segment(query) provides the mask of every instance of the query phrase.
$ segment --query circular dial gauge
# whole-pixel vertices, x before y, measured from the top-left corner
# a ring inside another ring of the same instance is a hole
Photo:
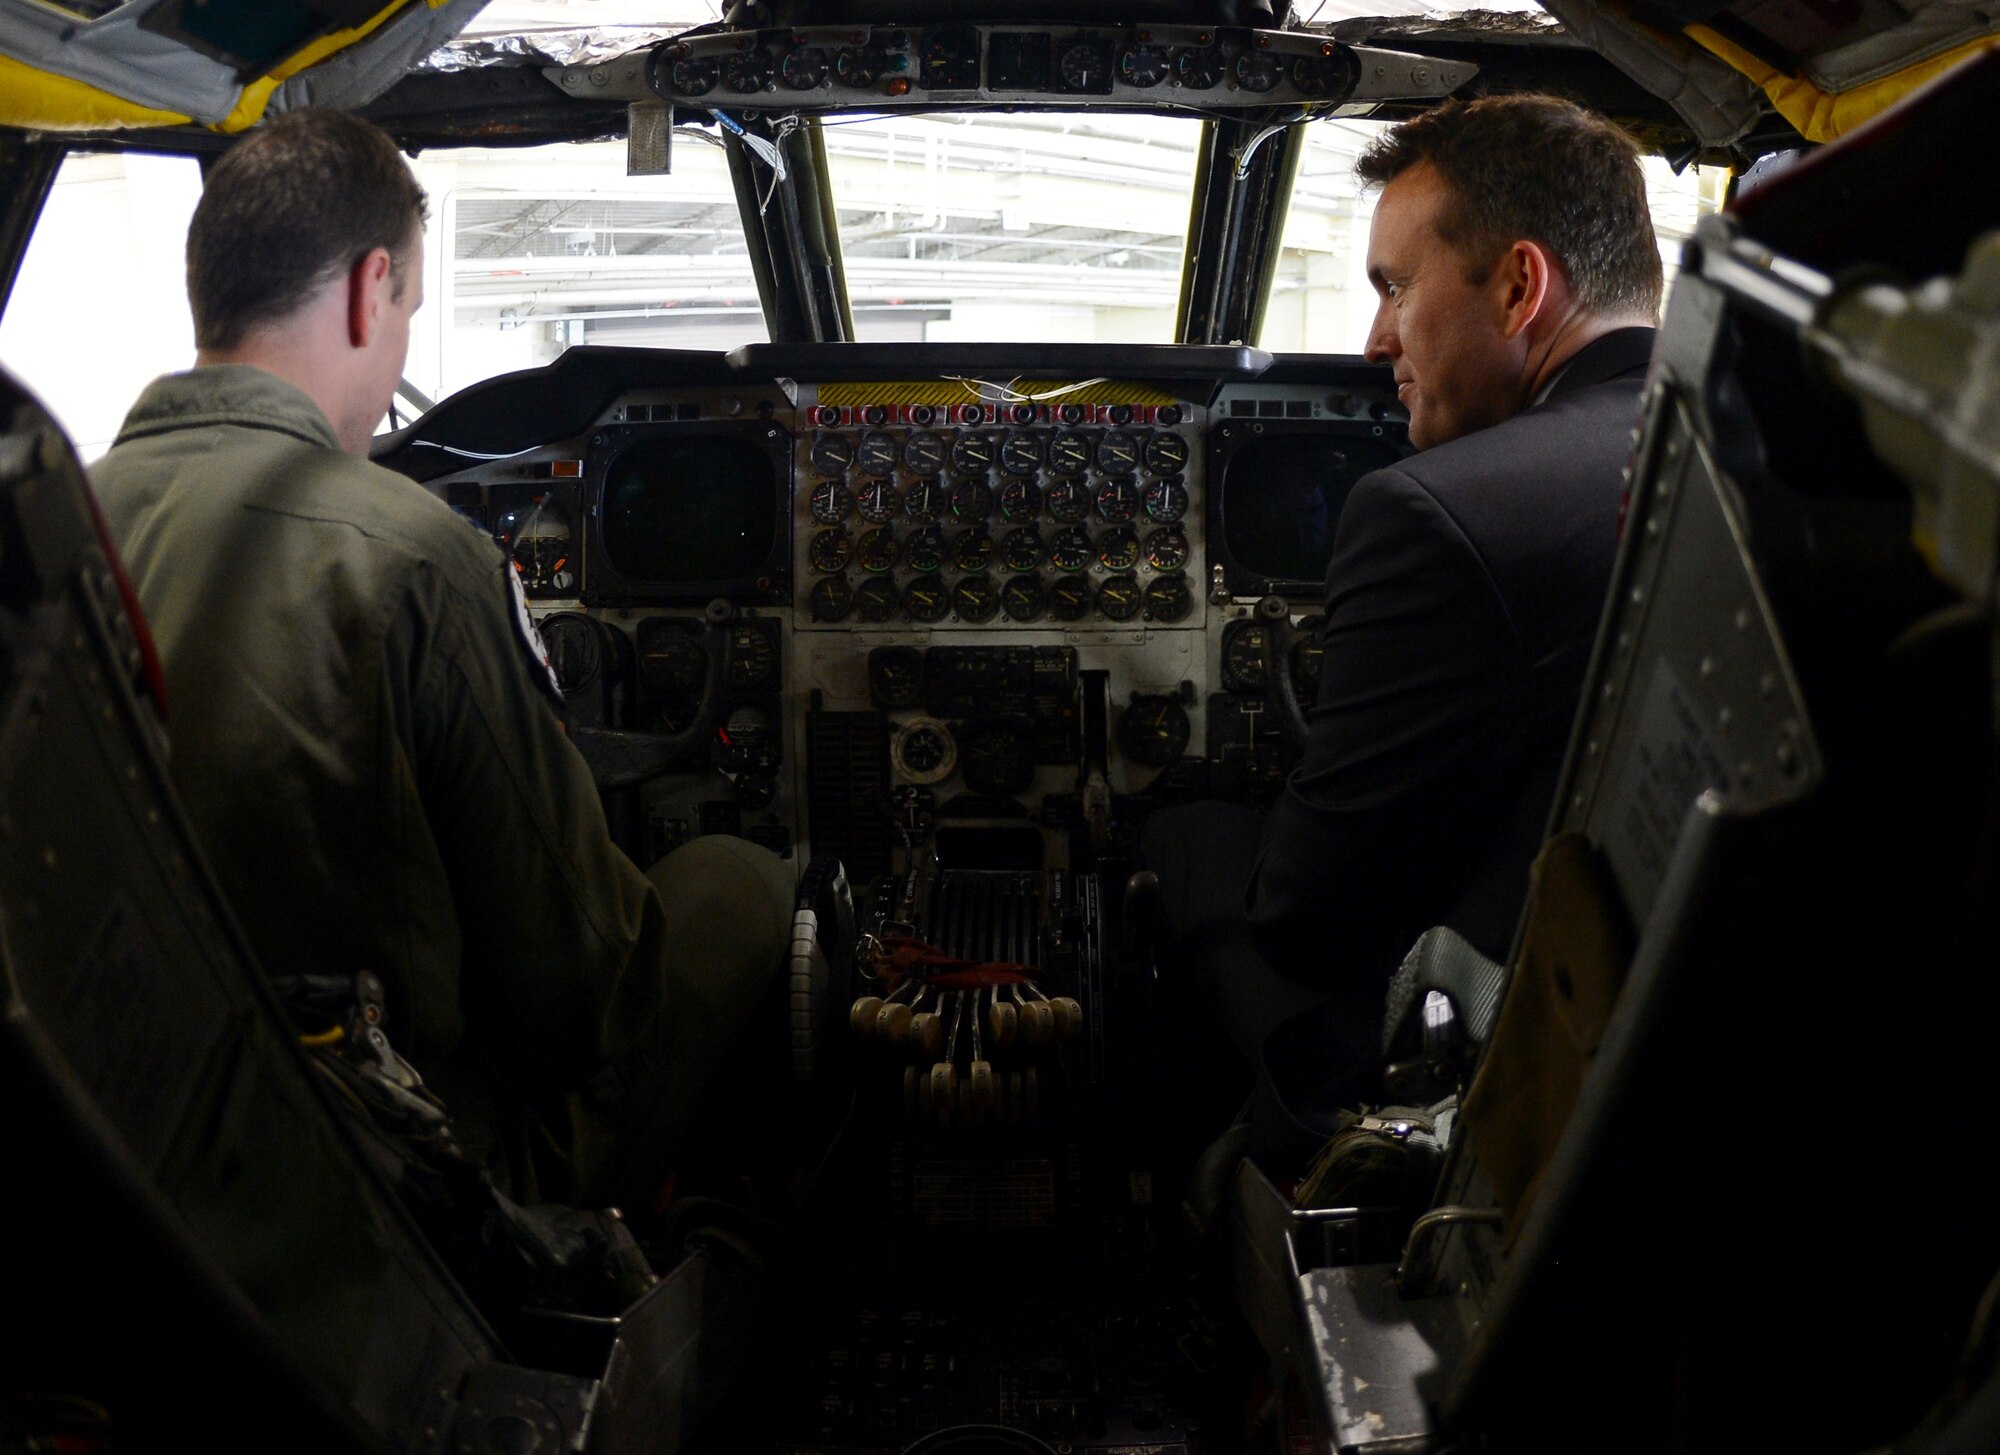
[[[1044,548],[1040,533],[1032,527],[1021,527],[1007,533],[1000,545],[1000,561],[1010,572],[1023,573],[1036,571],[1043,562]]]
[[[824,525],[836,525],[843,521],[852,513],[855,503],[853,492],[839,479],[821,480],[814,486],[809,497],[809,506],[813,519]]]
[[[921,475],[934,475],[943,468],[946,457],[946,446],[941,437],[932,431],[918,431],[909,435],[904,445],[903,460],[910,470]]]
[[[1118,60],[1118,74],[1125,84],[1137,88],[1151,88],[1163,82],[1171,72],[1171,63],[1167,52],[1159,47],[1143,45],[1130,45],[1121,50]]]
[[[1190,553],[1190,544],[1185,532],[1179,526],[1170,526],[1152,532],[1145,541],[1145,559],[1154,570],[1162,572],[1177,571],[1187,564]]]
[[[984,526],[977,526],[960,532],[953,540],[951,551],[953,565],[961,572],[975,573],[984,571],[991,565],[994,554],[994,541]]]
[[[891,520],[901,505],[900,495],[894,486],[883,480],[866,485],[856,493],[856,506],[860,518],[867,523],[881,525]]]
[[[1026,724],[1011,718],[976,718],[963,725],[960,736],[962,771],[967,787],[981,795],[1007,797],[1022,793],[1032,785],[1034,774],[1033,742]]]
[[[1040,468],[1044,457],[1043,441],[1039,436],[1029,433],[1015,433],[1007,436],[1001,446],[1000,459],[1003,467],[1011,473],[1023,475],[1033,474]]]
[[[1144,492],[1144,507],[1148,518],[1163,524],[1179,521],[1185,514],[1189,504],[1189,496],[1186,486],[1177,479],[1164,479],[1153,482]]]
[[[957,765],[958,749],[948,728],[942,723],[927,717],[918,717],[899,727],[892,741],[892,760],[899,774],[907,781],[922,785],[934,784],[949,777]]]
[[[1076,474],[1086,470],[1093,453],[1089,438],[1079,431],[1065,430],[1056,434],[1050,442],[1048,456],[1050,468],[1062,474]]]
[[[712,90],[719,79],[720,67],[712,57],[684,57],[673,61],[670,71],[671,88],[677,93],[693,97],[703,96]]]
[[[878,574],[891,571],[897,563],[899,556],[898,544],[893,530],[886,526],[866,532],[860,539],[856,554],[857,562],[864,570]]]
[[[1035,520],[1041,509],[1041,492],[1032,480],[1013,480],[1005,485],[999,495],[1000,514],[1008,522],[1019,523]]]
[[[905,709],[916,705],[921,698],[923,678],[923,659],[918,649],[906,646],[878,648],[868,657],[868,680],[871,699],[877,707],[893,710]]]
[[[1092,544],[1087,531],[1078,527],[1065,530],[1058,534],[1050,546],[1049,559],[1058,570],[1069,573],[1081,572],[1089,567],[1093,558]]]
[[[1072,576],[1057,580],[1048,593],[1048,612],[1056,620],[1067,622],[1079,621],[1090,612],[1094,597],[1090,582],[1084,577]]]
[[[877,624],[889,622],[901,611],[901,598],[892,580],[879,576],[865,580],[853,595],[863,621]]]
[[[951,609],[950,594],[942,577],[933,572],[915,577],[904,590],[903,603],[905,610],[913,620],[925,623],[933,623],[943,620]]]
[[[1221,83],[1227,70],[1226,60],[1219,47],[1211,46],[1182,50],[1175,56],[1175,74],[1182,86],[1202,90],[1211,89]]]
[[[1308,705],[1316,702],[1321,678],[1324,647],[1320,630],[1324,618],[1313,618],[1297,624],[1289,659],[1289,665],[1301,699]]]
[[[814,571],[823,574],[835,573],[844,569],[852,557],[852,541],[846,529],[834,528],[816,532],[809,545],[809,562]]]
[[[1190,722],[1185,709],[1177,698],[1161,695],[1136,694],[1120,716],[1117,732],[1118,743],[1122,754],[1132,762],[1161,768],[1179,758],[1186,749],[1190,738]]]
[[[1108,570],[1116,572],[1128,571],[1136,565],[1140,557],[1141,549],[1136,533],[1131,526],[1119,526],[1103,533],[1097,540],[1097,560]]]
[[[1113,430],[1107,432],[1099,441],[1096,453],[1098,468],[1108,474],[1130,474],[1138,469],[1142,448],[1137,435],[1128,430]]]
[[[774,639],[756,625],[745,623],[736,626],[732,631],[725,673],[726,684],[732,688],[743,689],[767,686],[777,677],[777,647]]]
[[[1029,575],[1010,578],[1001,586],[1000,599],[1002,608],[1009,619],[1017,621],[1032,621],[1041,615],[1046,605],[1046,593],[1038,578]]]
[[[1333,54],[1319,54],[1300,57],[1292,64],[1292,82],[1301,92],[1309,96],[1324,96],[1345,87],[1349,78],[1344,56],[1337,52]]]
[[[603,628],[590,617],[577,612],[558,612],[542,618],[539,627],[558,684],[564,695],[572,695],[592,686],[602,671],[606,645]]]
[[[1283,66],[1280,60],[1267,51],[1251,49],[1244,52],[1238,57],[1235,67],[1235,80],[1243,89],[1256,93],[1269,92],[1277,86],[1283,75]]]
[[[984,521],[994,508],[994,494],[990,486],[979,480],[968,480],[958,484],[952,489],[949,499],[950,513],[958,520],[964,522]]]
[[[816,48],[807,47],[789,51],[780,63],[780,75],[786,87],[799,91],[813,90],[825,84],[832,66],[826,51]]]
[[[528,592],[561,594],[574,590],[576,584],[571,525],[561,509],[538,499],[528,506],[502,515],[499,533]]]
[[[1078,93],[1101,93],[1110,91],[1112,80],[1112,52],[1108,42],[1100,39],[1083,39],[1072,44],[1062,51],[1058,61],[1059,72],[1066,88]]]
[[[1140,492],[1135,481],[1127,475],[1106,481],[1099,489],[1095,498],[1096,509],[1102,519],[1115,524],[1128,522],[1134,519],[1140,506]]]
[[[1147,441],[1144,450],[1144,460],[1147,470],[1158,475],[1178,474],[1186,465],[1189,455],[1188,445],[1179,435],[1166,432],[1155,432]]]
[[[844,620],[854,610],[855,594],[843,576],[834,576],[822,580],[814,585],[808,599],[809,612],[814,622],[838,622]]]
[[[1226,635],[1223,646],[1222,667],[1223,685],[1227,691],[1262,692],[1266,683],[1264,657],[1266,628],[1260,624],[1243,623],[1232,626]]]
[[[1050,518],[1060,524],[1071,525],[1081,522],[1087,516],[1090,506],[1090,494],[1083,482],[1076,479],[1059,479],[1049,486],[1044,497],[1044,503]]]
[[[863,47],[849,47],[838,50],[834,63],[835,72],[843,83],[851,87],[864,88],[872,86],[879,77],[887,58],[883,52]]]
[[[731,709],[722,723],[716,725],[712,756],[715,766],[726,772],[767,771],[776,766],[776,741],[771,717],[767,710],[754,703],[744,703]]]
[[[1104,581],[1097,593],[1097,607],[1105,617],[1114,621],[1129,620],[1138,614],[1143,604],[1143,592],[1136,578],[1128,573],[1110,577]]]
[[[952,588],[951,605],[953,612],[963,621],[978,624],[990,620],[1000,608],[998,591],[985,575],[969,575],[959,580]]]
[[[920,572],[936,571],[943,565],[947,549],[942,527],[930,525],[911,532],[904,542],[903,551],[905,561],[912,570]]]
[[[911,484],[904,495],[904,512],[911,520],[921,523],[936,521],[945,506],[945,491],[936,479],[927,476]]]
[[[958,437],[951,447],[952,467],[963,474],[980,474],[992,468],[996,455],[995,446],[990,436],[983,434],[966,434]]]
[[[871,475],[886,476],[893,471],[899,453],[896,437],[885,432],[871,431],[862,435],[856,454],[860,468]]]
[[[769,50],[759,48],[728,56],[722,64],[722,78],[728,89],[739,94],[752,94],[775,87],[777,67]]]
[[[1145,612],[1152,620],[1169,623],[1178,622],[1187,616],[1193,607],[1193,595],[1184,577],[1176,572],[1158,577],[1146,585],[1143,601]]]
[[[642,683],[651,692],[678,692],[693,689],[702,679],[707,669],[707,657],[700,644],[690,632],[671,622],[654,619],[640,624],[638,663]]]
[[[827,475],[842,475],[854,463],[856,456],[856,443],[852,436],[835,433],[823,433],[815,439],[811,456],[815,468]]]

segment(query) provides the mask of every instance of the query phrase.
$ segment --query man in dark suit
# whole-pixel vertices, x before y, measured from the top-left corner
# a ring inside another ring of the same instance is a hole
[[[1144,858],[1160,874],[1163,907],[1209,1009],[1253,1062],[1274,1025],[1309,1009],[1358,1056],[1374,1045],[1386,984],[1400,956],[1427,927],[1448,922],[1491,956],[1505,956],[1582,682],[1615,551],[1623,475],[1660,304],[1663,277],[1636,152],[1622,131],[1554,97],[1514,96],[1448,103],[1385,134],[1359,161],[1361,178],[1382,188],[1370,233],[1367,274],[1379,297],[1366,355],[1392,367],[1418,454],[1357,481],[1341,514],[1328,573],[1321,681],[1301,764],[1267,815],[1226,804],[1197,804],[1156,815],[1145,835]]]

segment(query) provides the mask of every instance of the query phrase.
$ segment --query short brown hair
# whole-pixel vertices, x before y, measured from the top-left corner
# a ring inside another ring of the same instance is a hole
[[[187,237],[187,285],[199,349],[235,348],[253,328],[287,317],[319,286],[350,269],[377,246],[388,249],[400,298],[411,242],[427,216],[426,197],[392,139],[373,125],[340,111],[307,109],[282,115],[241,140],[210,170]]]
[[[1622,130],[1590,110],[1554,96],[1523,94],[1446,102],[1394,128],[1371,144],[1356,163],[1359,177],[1370,185],[1383,185],[1412,166],[1428,162],[1443,177],[1458,205],[1439,219],[1440,235],[1467,259],[1474,282],[1488,275],[1495,260],[1515,240],[1530,239],[1547,248],[1560,263],[1581,305],[1597,314],[1658,313],[1663,290],[1662,269],[1636,146]]]

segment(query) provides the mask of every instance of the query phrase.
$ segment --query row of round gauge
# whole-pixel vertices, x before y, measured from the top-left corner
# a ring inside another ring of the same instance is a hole
[[[1070,429],[1048,434],[1023,430],[1000,437],[974,432],[959,434],[948,443],[941,433],[919,429],[902,438],[886,430],[870,430],[858,436],[826,431],[816,436],[811,452],[812,463],[822,475],[839,476],[853,468],[877,477],[889,476],[899,464],[917,475],[936,475],[949,462],[960,474],[982,474],[997,465],[1012,475],[1033,475],[1045,467],[1059,474],[1080,474],[1093,465],[1104,474],[1129,475],[1143,468],[1156,476],[1181,473],[1189,458],[1188,444],[1178,433],[1111,429],[1094,439],[1088,431]]]
[[[1105,481],[1093,491],[1083,480],[1059,478],[1044,488],[1031,479],[1010,480],[997,491],[983,480],[965,480],[949,487],[934,479],[920,479],[901,491],[886,481],[874,481],[855,490],[838,480],[822,480],[808,496],[808,512],[820,525],[837,526],[855,514],[868,524],[885,525],[899,515],[925,525],[946,515],[966,525],[984,521],[996,510],[1007,523],[1026,524],[1045,514],[1059,525],[1077,525],[1094,512],[1107,523],[1122,524],[1135,520],[1141,511],[1156,524],[1169,525],[1183,518],[1190,504],[1187,488],[1178,477],[1153,481],[1142,489],[1132,477],[1122,476]]]
[[[1015,528],[996,542],[983,526],[967,529],[948,542],[941,527],[930,524],[899,540],[890,526],[864,532],[856,542],[843,527],[823,530],[814,535],[807,552],[813,572],[830,576],[854,564],[870,574],[888,573],[900,566],[923,573],[939,570],[949,561],[957,570],[972,573],[988,570],[996,558],[1007,571],[1020,575],[1036,571],[1046,562],[1065,574],[1086,571],[1094,564],[1113,572],[1130,571],[1143,563],[1155,572],[1179,571],[1188,563],[1191,547],[1186,533],[1177,525],[1153,530],[1142,543],[1133,526],[1115,526],[1094,539],[1080,525],[1062,530],[1047,542],[1033,525]]]
[[[953,617],[968,624],[983,624],[1003,613],[1011,621],[1028,622],[1046,617],[1063,623],[1082,620],[1094,611],[1104,618],[1119,623],[1139,618],[1162,623],[1180,622],[1193,609],[1194,597],[1185,577],[1178,573],[1160,576],[1143,585],[1132,573],[1115,574],[1094,586],[1088,577],[1070,576],[1047,585],[1035,575],[1016,576],[997,585],[986,575],[969,575],[949,584],[934,571],[915,578],[900,590],[891,578],[876,576],[854,587],[842,576],[829,576],[816,583],[807,602],[813,621],[834,624],[858,613],[862,621],[878,625],[901,619],[931,625]]]

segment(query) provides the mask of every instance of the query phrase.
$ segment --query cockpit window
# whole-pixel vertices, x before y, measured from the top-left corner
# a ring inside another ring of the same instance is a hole
[[[1200,123],[1180,116],[1045,114],[887,115],[829,121],[824,130],[857,337],[867,341],[1079,341],[1163,343],[1172,342]]]

